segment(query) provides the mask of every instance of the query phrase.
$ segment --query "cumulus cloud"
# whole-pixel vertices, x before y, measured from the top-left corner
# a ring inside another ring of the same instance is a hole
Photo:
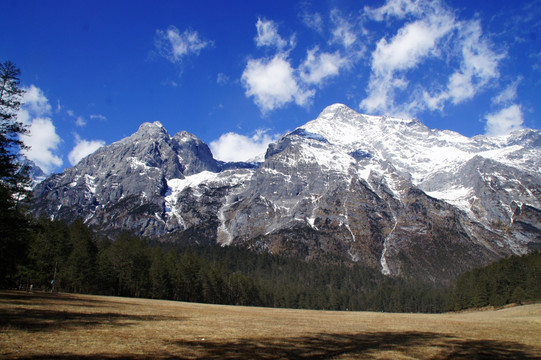
[[[324,52],[320,52],[318,47],[308,50],[306,58],[300,67],[300,75],[302,80],[306,83],[319,85],[327,78],[337,76],[342,68],[346,67],[350,62],[337,51],[333,53]]]
[[[495,113],[489,114],[485,116],[486,122],[485,130],[487,135],[492,136],[504,135],[509,133],[512,131],[517,130],[522,128],[523,120],[523,114],[521,109],[519,105],[514,104]]]
[[[29,134],[21,137],[23,141],[30,149],[25,151],[26,157],[33,161],[46,173],[50,173],[56,168],[61,166],[63,162],[61,157],[54,153],[58,150],[58,146],[61,142],[61,139],[56,132],[55,126],[50,118],[40,117],[36,118],[33,118],[29,128]]]
[[[470,100],[490,85],[493,80],[499,77],[498,65],[506,54],[496,52],[483,33],[479,20],[458,20],[454,12],[439,1],[413,0],[388,0],[379,8],[364,7],[365,18],[376,21],[399,22],[403,24],[393,37],[380,39],[372,53],[371,74],[366,90],[367,95],[358,106],[365,111],[391,113],[395,115],[407,113],[410,117],[416,112],[426,110],[436,110],[443,111],[446,105],[451,104],[455,105]],[[442,70],[428,83],[414,72],[429,61],[439,62]],[[394,100],[401,96],[401,104],[397,105]]]
[[[259,18],[256,24],[257,36],[255,37],[256,45],[259,47],[267,46],[271,47],[275,47],[280,51],[288,46],[295,47],[295,38],[293,34],[289,41],[284,39],[279,35],[278,30],[278,25],[273,21]]]
[[[409,23],[400,28],[395,36],[389,41],[383,38],[378,41],[376,48],[372,54],[372,72],[367,89],[368,95],[361,103],[360,107],[370,112],[383,111],[383,112],[396,111],[394,103],[394,91],[407,88],[408,81],[404,75],[405,71],[415,68],[427,58],[439,56],[437,47],[438,41],[450,33],[454,28],[454,19],[446,13],[429,17]]]
[[[179,29],[172,25],[164,30],[157,30],[155,38],[155,47],[159,54],[168,60],[173,63],[181,63],[184,58],[189,55],[199,55],[201,50],[212,45],[212,42],[208,41],[202,39],[197,31],[190,30],[186,30],[182,33],[180,33]]]
[[[76,144],[74,148],[70,152],[68,155],[68,159],[71,165],[76,165],[81,160],[101,147],[105,145],[105,141],[101,140],[87,140],[81,139],[79,135],[75,135]]]
[[[231,132],[221,135],[220,138],[210,143],[210,147],[213,154],[216,159],[229,162],[240,161],[249,161],[255,159],[259,159],[264,155],[269,144],[277,140],[279,136],[278,134],[269,134],[267,130],[257,130],[253,136],[247,136]]]
[[[306,105],[310,98],[314,95],[315,91],[303,89],[299,84],[295,76],[294,71],[290,63],[283,54],[278,54],[270,59],[253,59],[249,60],[241,78],[243,85],[246,90],[246,96],[253,97],[255,102],[264,113],[282,107],[290,102],[294,102],[299,105]]]
[[[21,140],[30,148],[24,151],[25,156],[36,163],[44,172],[49,173],[63,164],[61,157],[56,154],[61,140],[50,117],[51,111],[51,107],[47,98],[39,87],[32,85],[24,89],[25,93],[22,100],[23,104],[18,114],[18,120],[28,126],[29,133],[21,136]]]
[[[490,81],[499,77],[498,67],[500,60],[504,58],[504,54],[493,51],[488,42],[482,35],[482,30],[479,21],[465,21],[458,24],[458,45],[461,50],[461,57],[460,68],[454,71],[449,77],[446,89],[440,93],[432,95],[425,92],[424,97],[427,101],[428,108],[432,110],[437,109],[442,110],[447,101],[458,104],[473,98],[488,85]]]
[[[294,36],[287,42],[278,32],[278,27],[276,23],[270,20],[258,19],[256,26],[257,34],[255,40],[258,47],[270,47],[275,50],[274,55],[266,57],[248,60],[245,68],[241,77],[241,81],[247,97],[252,97],[263,114],[273,110],[281,108],[290,103],[294,103],[300,106],[308,105],[316,93],[314,86],[322,86],[325,80],[337,76],[341,70],[349,66],[351,62],[348,56],[344,55],[339,51],[330,52],[322,51],[317,46],[307,51],[305,60],[296,67],[292,64],[290,56],[291,51],[295,45]],[[322,22],[321,15],[309,14],[305,12],[303,16],[303,21],[311,21],[310,26],[320,28]]]
[[[51,112],[51,106],[47,98],[44,94],[41,89],[33,85],[29,87],[24,89],[25,92],[22,100],[23,104],[22,111],[25,114],[21,116],[36,116],[49,115]]]
[[[375,50],[372,56],[372,69],[377,74],[409,69],[415,67],[426,57],[436,55],[436,47],[437,41],[453,29],[453,19],[447,15],[442,17],[432,17],[428,19],[416,21],[405,25],[398,32],[389,43],[384,37],[379,41]]]

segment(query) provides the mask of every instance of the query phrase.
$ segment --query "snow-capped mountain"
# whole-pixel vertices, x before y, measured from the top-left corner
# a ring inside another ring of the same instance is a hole
[[[361,115],[342,105],[337,104],[326,109],[317,120],[311,121],[301,128],[322,135],[346,153],[358,150],[367,152],[392,164],[400,174],[429,195],[456,205],[481,221],[485,220],[475,212],[470,201],[476,200],[475,179],[471,178],[473,167],[490,167],[487,162],[495,162],[500,166],[509,167],[500,174],[485,174],[484,181],[508,183],[509,172],[518,171],[522,173],[510,176],[514,178],[525,176],[535,183],[522,186],[518,183],[506,185],[509,192],[513,188],[524,196],[525,202],[541,208],[538,197],[527,191],[528,186],[539,185],[539,177],[541,173],[541,136],[539,131],[527,129],[517,131],[509,135],[498,137],[480,136],[469,138],[448,130],[441,131],[429,129],[417,120],[409,120]],[[504,201],[500,221],[509,220],[513,213],[509,201]]]
[[[283,136],[268,147],[263,164],[225,163],[215,161],[207,146],[194,135],[184,132],[170,136],[160,123],[146,123],[132,136],[100,149],[73,167],[44,181],[36,187],[34,211],[70,221],[82,216],[88,224],[107,232],[127,230],[172,241],[215,243],[250,247],[255,250],[299,255],[307,259],[330,258],[359,262],[377,268],[389,275],[419,276],[434,280],[448,280],[465,270],[511,254],[522,254],[541,247],[541,132],[534,130],[521,130],[502,137],[466,137],[450,131],[429,129],[418,121],[362,115],[341,104],[335,104],[325,109],[318,118]]]
[[[45,172],[34,162],[30,160],[23,155],[20,160],[20,171],[24,169],[27,173],[27,174],[31,181],[32,187],[47,178]]]

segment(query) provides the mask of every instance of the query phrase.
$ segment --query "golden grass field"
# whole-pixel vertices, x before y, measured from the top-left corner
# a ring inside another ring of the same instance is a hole
[[[97,296],[0,291],[0,358],[7,359],[231,359],[363,359],[541,359],[541,304],[514,307],[506,309],[444,314],[407,314],[319,311],[227,306]]]

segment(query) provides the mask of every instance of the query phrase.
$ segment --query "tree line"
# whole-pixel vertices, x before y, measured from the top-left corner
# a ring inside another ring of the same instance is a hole
[[[113,241],[88,228],[80,218],[70,224],[58,220],[52,221],[45,217],[34,222],[29,232],[27,256],[18,265],[12,284],[21,289],[39,289],[47,291],[60,291],[223,304],[339,310],[362,310],[408,312],[442,312],[445,306],[446,290],[432,285],[383,276],[379,271],[355,264],[344,264],[329,262],[307,262],[300,259],[263,253],[259,253],[236,247],[204,246],[186,246],[170,243],[165,244],[124,233]]]
[[[26,256],[18,264],[11,285],[23,289],[33,288],[48,291],[59,291],[222,304],[336,310],[402,312],[443,312],[490,305],[501,306],[511,303],[533,302],[541,299],[541,253],[537,252],[523,256],[512,256],[485,267],[463,273],[450,287],[439,286],[410,279],[383,276],[378,270],[353,263],[346,264],[332,261],[305,261],[299,258],[255,252],[238,247],[202,246],[185,246],[174,242],[162,243],[125,233],[112,240],[92,230],[79,219],[70,224],[61,221],[42,218],[33,222],[28,233],[28,247]]]
[[[501,307],[507,304],[532,302],[541,300],[541,252],[535,252],[528,255],[520,256],[513,256],[500,260],[485,267],[472,270],[464,273],[458,277],[449,296],[447,309],[455,311],[470,308],[475,308],[489,306]]]

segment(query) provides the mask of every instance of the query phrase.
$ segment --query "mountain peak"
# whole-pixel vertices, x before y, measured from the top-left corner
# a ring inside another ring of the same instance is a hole
[[[356,112],[346,105],[341,103],[336,103],[326,107],[323,111],[319,114],[318,119],[322,118],[323,119],[330,119],[335,117],[339,114],[343,113]]]
[[[174,135],[174,139],[180,143],[185,142],[196,142],[201,143],[202,141],[195,135],[189,132],[183,130]]]
[[[137,133],[162,133],[167,134],[167,130],[165,128],[159,121],[154,121],[156,122],[146,122],[140,125],[139,129],[138,129]]]

